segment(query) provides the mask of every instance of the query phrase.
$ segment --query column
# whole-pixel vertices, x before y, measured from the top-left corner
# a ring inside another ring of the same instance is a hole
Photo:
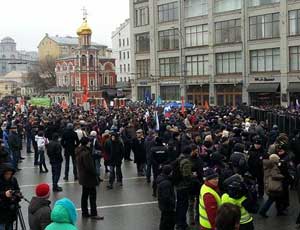
[[[287,43],[288,29],[288,17],[287,4],[287,0],[281,0],[280,3],[280,25],[279,23],[280,31],[280,36],[281,40],[280,49],[280,68],[281,72],[280,81],[280,85],[281,93],[280,91],[281,101],[281,106],[287,107],[289,103],[288,94],[287,95],[288,79],[288,74],[289,68],[288,64],[289,56],[289,52]]]
[[[250,68],[249,70],[250,62],[250,55],[248,49],[248,43],[249,33],[248,35],[249,27],[249,21],[247,15],[248,15],[247,10],[247,0],[242,0],[241,17],[241,35],[243,46],[242,54],[243,74],[242,94],[242,102],[247,104],[247,106],[250,102],[249,101],[249,95],[247,90],[249,83],[249,78]]]

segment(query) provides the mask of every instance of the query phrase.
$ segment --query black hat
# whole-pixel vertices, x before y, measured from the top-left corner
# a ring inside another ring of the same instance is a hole
[[[258,144],[261,145],[262,143],[262,139],[258,136],[256,136],[253,138],[254,144]]]
[[[172,171],[172,167],[169,165],[164,165],[162,169],[162,173],[165,175],[170,175],[170,174]]]
[[[207,168],[206,170],[205,168],[204,175],[204,180],[209,180],[214,179],[219,177],[219,176],[217,172],[215,172],[215,170],[211,168]]]
[[[80,141],[81,144],[85,146],[89,143],[89,138],[87,137],[82,137]]]

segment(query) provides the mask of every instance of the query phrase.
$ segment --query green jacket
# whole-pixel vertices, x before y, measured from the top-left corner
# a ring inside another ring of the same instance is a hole
[[[77,216],[75,208],[72,208],[72,210],[70,210],[70,206],[67,205],[67,206],[61,203],[56,203],[51,213],[51,217],[52,223],[45,228],[45,230],[78,230],[78,228],[74,225],[76,224]]]

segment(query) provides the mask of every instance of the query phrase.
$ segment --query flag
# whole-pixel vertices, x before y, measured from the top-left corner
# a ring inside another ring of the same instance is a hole
[[[205,111],[206,110],[209,110],[209,105],[207,101],[205,101],[204,106]]]
[[[170,106],[166,106],[164,109],[164,116],[169,118],[171,115],[170,110],[171,112],[171,107]]]
[[[299,100],[297,98],[296,100],[296,105],[297,111],[300,107]]]
[[[155,111],[155,115],[156,125],[156,129],[155,127],[156,131],[159,131],[160,130],[160,126],[159,122],[158,113],[159,112]]]
[[[109,109],[107,105],[106,100],[103,100],[103,107],[107,112]]]
[[[184,102],[184,96],[182,96],[181,99],[181,111],[183,115],[185,113]]]
[[[156,104],[157,107],[161,105],[162,103],[162,102],[160,95],[157,99]]]

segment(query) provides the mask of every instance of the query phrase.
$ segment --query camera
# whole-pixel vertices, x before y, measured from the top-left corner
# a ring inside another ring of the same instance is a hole
[[[13,190],[11,191],[12,199],[11,197],[12,201],[19,202],[24,198],[22,192],[18,190]]]

